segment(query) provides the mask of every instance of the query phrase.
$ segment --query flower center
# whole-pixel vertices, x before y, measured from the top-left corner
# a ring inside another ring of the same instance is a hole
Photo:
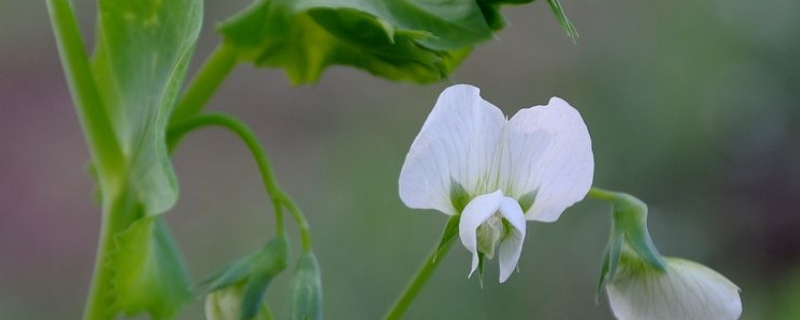
[[[504,237],[508,232],[508,227],[506,222],[499,213],[496,213],[485,222],[478,227],[477,234],[477,246],[478,252],[482,253],[486,258],[491,259],[494,257],[496,250]]]

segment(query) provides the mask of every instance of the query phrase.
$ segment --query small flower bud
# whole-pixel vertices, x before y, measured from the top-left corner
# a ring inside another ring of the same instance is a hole
[[[291,285],[291,320],[321,320],[323,303],[322,298],[322,286],[319,266],[315,255],[311,252],[307,252],[302,254],[299,259]]]
[[[218,320],[239,319],[241,312],[242,286],[232,286],[209,293],[206,297],[205,302],[205,314],[207,320]]]
[[[208,320],[235,320],[272,319],[264,316],[270,313],[263,300],[264,295],[271,281],[285,269],[288,247],[285,237],[279,236],[272,240],[259,251],[233,262],[206,281],[210,286],[210,292],[206,299],[206,312]]]
[[[238,320],[242,319],[242,301],[245,289],[244,284],[227,287],[223,289],[211,292],[206,296],[205,303],[205,314],[207,320]],[[265,303],[262,303],[257,314],[253,319],[260,320],[264,320],[273,319],[269,309]]]

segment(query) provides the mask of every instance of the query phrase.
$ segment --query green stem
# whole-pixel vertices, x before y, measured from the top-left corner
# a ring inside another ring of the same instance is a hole
[[[107,191],[110,183],[107,179],[116,175],[124,164],[124,158],[108,116],[104,107],[91,70],[78,25],[69,0],[47,0],[47,5],[65,75],[72,94],[73,103],[81,123],[93,162],[97,169],[101,185]]]
[[[108,255],[112,252],[115,246],[114,241],[114,235],[126,229],[137,217],[133,198],[126,188],[118,194],[109,196],[110,201],[103,211],[103,215],[99,241],[96,256],[93,278],[84,312],[84,320],[112,320],[116,318],[116,313],[112,308],[114,297],[108,291],[111,286],[112,270],[104,266],[108,259]]]
[[[274,176],[266,151],[259,142],[255,134],[243,123],[234,117],[222,114],[205,114],[195,116],[172,126],[168,133],[168,141],[171,149],[175,146],[186,133],[196,129],[208,126],[219,126],[230,130],[239,136],[250,150],[257,163],[266,189],[275,209],[279,235],[284,233],[282,207],[286,207],[296,222],[300,230],[303,252],[311,251],[311,239],[309,226],[303,214],[294,202],[279,186]]]
[[[440,246],[438,243],[431,252],[412,280],[407,286],[401,295],[387,314],[384,319],[387,320],[398,320],[402,317],[428,280],[443,259],[455,240],[451,239]]]
[[[179,101],[175,110],[170,120],[173,124],[183,121],[200,112],[226,78],[237,64],[236,54],[236,50],[232,47],[223,43],[219,45],[203,65],[189,85]]]
[[[118,173],[123,172],[124,157],[97,88],[77,22],[69,0],[48,0],[46,1],[60,56],[73,101],[97,174],[101,190],[105,195],[102,222],[92,281],[84,312],[84,320],[110,320],[115,318],[115,312],[109,308],[113,298],[108,292],[111,276],[109,270],[103,265],[113,246],[113,235],[126,227],[126,214],[118,212],[126,210],[128,203],[126,196],[116,197],[123,193],[117,188],[120,184]]]
[[[588,193],[588,197],[604,201],[612,201],[616,199],[617,197],[617,192],[612,191],[599,188],[595,187],[592,187]]]

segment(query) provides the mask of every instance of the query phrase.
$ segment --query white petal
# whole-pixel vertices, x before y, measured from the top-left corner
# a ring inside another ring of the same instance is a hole
[[[500,190],[496,192],[479,196],[470,201],[464,209],[459,222],[459,233],[463,246],[473,254],[470,275],[477,269],[479,262],[479,258],[477,246],[477,231],[478,227],[490,218],[500,209],[501,201],[503,196]]]
[[[620,320],[737,320],[743,311],[738,287],[718,273],[702,265],[690,261],[669,258],[666,272],[659,272],[639,267],[623,267],[612,282],[606,286],[610,304],[615,316]]]
[[[579,112],[562,99],[553,97],[547,106],[538,106],[521,110],[511,119],[507,127],[507,140],[501,163],[501,180],[507,195],[520,199],[532,192],[535,196],[533,204],[530,208],[523,208],[527,219],[546,222],[556,221],[565,209],[584,198],[592,184],[594,167],[594,162],[588,130]]]
[[[500,110],[480,97],[478,88],[467,85],[454,85],[444,90],[413,143],[404,163],[399,180],[399,192],[402,200],[409,208],[426,209],[435,209],[451,215],[457,213],[450,199],[452,181],[459,183],[468,191],[475,191],[478,186],[486,183],[488,168],[496,168],[498,152],[505,119]],[[485,193],[496,189],[480,192]]]
[[[499,250],[500,280],[501,284],[507,280],[516,268],[522,249],[526,232],[526,223],[524,215],[517,201],[508,197],[502,197],[500,205],[500,211],[504,218],[512,225],[513,229],[501,242]]]

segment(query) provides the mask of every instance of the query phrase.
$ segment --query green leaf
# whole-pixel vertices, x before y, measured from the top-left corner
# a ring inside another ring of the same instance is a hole
[[[578,32],[570,20],[566,15],[562,6],[558,0],[547,0],[547,1],[551,8],[559,23],[571,39],[575,42],[578,36]]]
[[[147,216],[136,221],[126,230],[115,236],[116,250],[109,256],[106,267],[113,269],[112,290],[114,297],[114,307],[129,315],[148,312],[153,319],[171,319],[176,315],[182,306],[192,298],[189,278],[177,248],[161,216]]]
[[[501,5],[508,4],[525,4],[533,2],[535,0],[477,0],[478,4],[488,24],[492,30],[498,30],[503,28],[507,23],[500,11]]]
[[[102,98],[126,161],[127,178],[147,214],[157,214],[168,210],[176,201],[177,185],[165,143],[165,133],[168,119],[172,110],[200,29],[202,18],[202,0],[140,0],[136,1],[116,0],[99,0],[97,46],[93,61],[93,72],[101,92]]]
[[[461,62],[476,44],[492,38],[493,34],[480,5],[474,0],[385,0],[371,1],[349,0],[259,0],[240,14],[223,23],[219,29],[229,44],[237,48],[241,57],[258,65],[283,68],[295,84],[315,82],[326,67],[337,64],[357,67],[379,76],[394,80],[407,80],[424,83],[443,79]]]

